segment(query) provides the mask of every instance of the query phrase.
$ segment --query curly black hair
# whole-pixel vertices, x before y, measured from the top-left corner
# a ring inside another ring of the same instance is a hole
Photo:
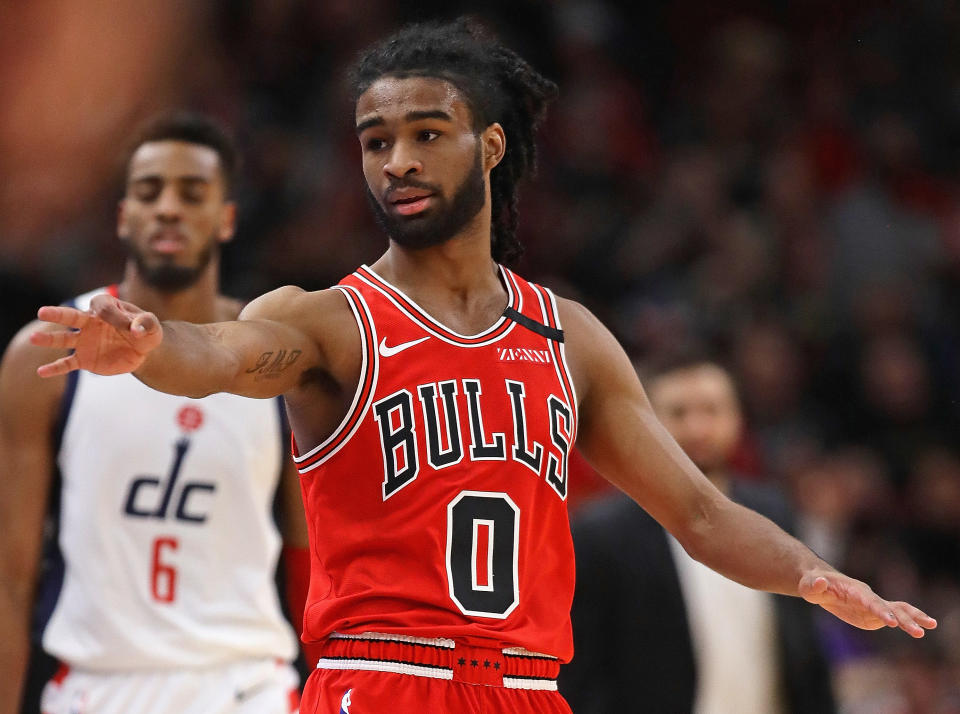
[[[457,87],[464,96],[472,114],[474,130],[478,132],[495,122],[502,126],[507,139],[504,158],[491,174],[492,225],[491,248],[493,259],[500,263],[515,264],[523,254],[523,248],[516,236],[518,217],[518,183],[536,169],[535,131],[545,115],[546,106],[558,93],[557,85],[540,74],[515,52],[502,45],[472,18],[462,17],[452,22],[444,23],[434,22],[408,25],[362,54],[354,66],[350,76],[355,101],[378,79],[384,76],[400,77],[421,76],[443,79]]]

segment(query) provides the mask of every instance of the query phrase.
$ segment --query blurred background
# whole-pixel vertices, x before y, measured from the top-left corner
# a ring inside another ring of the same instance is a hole
[[[709,349],[734,368],[748,411],[748,430],[735,465],[747,477],[780,484],[801,513],[803,539],[820,554],[888,597],[914,601],[940,620],[940,628],[918,643],[896,632],[859,633],[828,617],[821,623],[844,713],[913,714],[960,712],[960,153],[960,3],[955,0],[873,1],[738,1],[491,0],[480,5],[422,0],[415,10],[384,0],[34,0],[0,5],[0,338],[3,344],[45,304],[118,280],[124,256],[113,231],[125,144],[136,124],[159,110],[185,106],[214,114],[234,130],[243,154],[239,235],[223,254],[226,292],[247,299],[285,283],[320,289],[380,254],[387,244],[368,216],[343,70],[361,48],[406,21],[473,13],[559,85],[562,91],[541,134],[540,171],[521,196],[521,236],[528,250],[519,272],[587,305],[617,334],[641,370],[664,355],[694,347]],[[581,462],[573,477],[572,511],[605,487]]]

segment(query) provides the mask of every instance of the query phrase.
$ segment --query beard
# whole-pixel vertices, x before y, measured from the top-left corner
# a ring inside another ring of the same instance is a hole
[[[478,145],[473,165],[449,202],[442,197],[437,187],[410,179],[402,179],[392,183],[389,190],[394,190],[399,187],[414,187],[432,191],[435,206],[423,213],[412,216],[390,215],[367,187],[366,194],[376,221],[391,240],[404,247],[412,249],[421,249],[444,243],[456,235],[483,207],[485,200],[485,187],[480,150]]]
[[[171,293],[180,291],[190,287],[197,282],[213,258],[217,250],[217,239],[212,240],[199,254],[194,265],[177,265],[172,257],[164,256],[157,258],[150,258],[137,248],[132,241],[127,240],[123,241],[130,256],[134,261],[139,276],[149,285],[160,292]]]

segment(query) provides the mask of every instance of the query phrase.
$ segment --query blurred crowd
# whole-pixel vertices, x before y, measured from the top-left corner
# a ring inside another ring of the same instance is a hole
[[[113,226],[122,139],[136,121],[163,107],[186,106],[210,112],[235,129],[243,151],[240,231],[224,256],[224,284],[239,297],[251,297],[285,283],[321,289],[380,253],[386,244],[368,216],[343,69],[360,48],[404,21],[473,12],[559,85],[562,92],[543,129],[538,177],[521,195],[522,274],[586,303],[624,343],[641,372],[666,354],[694,347],[708,349],[733,368],[747,408],[749,429],[736,457],[739,472],[783,486],[800,512],[803,539],[821,555],[892,599],[912,600],[939,619],[941,627],[919,643],[893,632],[863,634],[824,618],[823,630],[845,714],[960,713],[960,231],[960,4],[946,0],[887,2],[654,2],[494,0],[483,4],[420,2],[415,12],[387,0],[225,0],[207,3],[169,3],[165,24],[153,25],[153,56],[106,79],[115,102],[81,103],[62,123],[82,133],[74,148],[100,146],[62,169],[72,183],[56,184],[62,159],[51,156],[40,176],[35,153],[22,155],[30,175],[0,168],[0,294],[8,307],[0,323],[4,342],[41,301],[58,300],[117,279],[121,260]],[[572,509],[601,486],[584,465]],[[18,132],[9,115],[0,125],[0,145],[26,146]]]

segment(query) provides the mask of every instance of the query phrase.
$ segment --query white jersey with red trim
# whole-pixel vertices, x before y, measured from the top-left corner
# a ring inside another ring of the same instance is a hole
[[[273,517],[273,503],[284,456],[282,417],[278,400],[256,400],[220,393],[196,400],[153,391],[130,375],[103,377],[85,372],[73,372],[68,383],[57,463],[61,477],[58,542],[63,568],[59,578],[55,565],[41,592],[40,617],[49,616],[42,637],[44,650],[75,668],[100,671],[198,667],[266,656],[291,660],[297,651],[295,637],[282,613],[274,580],[281,542]],[[85,310],[98,290],[75,299],[74,306]]]
[[[387,633],[404,637],[449,639],[483,647],[520,648],[566,660],[573,654],[569,614],[574,584],[574,559],[566,506],[568,457],[576,433],[576,398],[564,355],[563,335],[553,294],[501,268],[500,275],[508,294],[508,307],[494,325],[476,336],[459,335],[438,323],[401,292],[365,265],[339,284],[358,322],[363,344],[363,373],[350,411],[334,434],[320,445],[298,444],[297,461],[314,552],[305,620],[306,639],[321,640],[334,633]]]

